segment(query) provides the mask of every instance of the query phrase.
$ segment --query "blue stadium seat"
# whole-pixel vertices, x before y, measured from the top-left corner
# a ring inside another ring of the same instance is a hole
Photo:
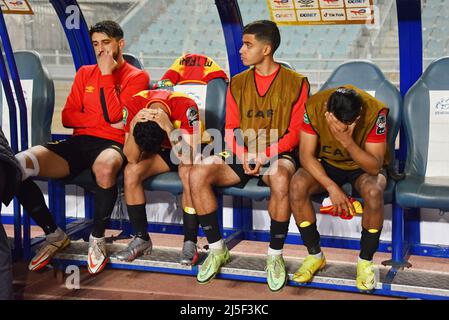
[[[28,125],[31,130],[31,141],[28,142],[30,146],[43,144],[51,140],[51,130],[52,118],[54,109],[55,97],[54,83],[48,71],[42,63],[40,55],[35,51],[24,51],[14,51],[14,56],[18,71],[19,76],[21,80],[33,80],[32,105],[32,110],[31,121]],[[4,108],[0,108],[0,123],[1,125],[2,110]],[[0,102],[2,98],[2,92],[0,89]]]
[[[308,35],[314,39],[318,40],[322,40],[325,38],[329,31],[325,28],[321,26],[316,26],[316,27],[312,29],[310,35]]]
[[[293,50],[293,52],[297,54],[298,57],[303,58],[317,58],[317,48],[314,46],[309,45],[308,41],[306,41],[303,46],[299,48],[295,48],[295,46],[292,46],[291,50]]]
[[[397,184],[396,193],[396,200],[399,205],[404,208],[429,208],[440,209],[445,211],[449,211],[449,174],[446,174],[446,181],[439,182],[438,177],[426,178],[426,168],[428,159],[430,123],[429,109],[435,106],[430,106],[430,98],[429,91],[434,90],[449,91],[449,57],[443,57],[431,63],[417,82],[410,88],[405,97],[404,104],[404,125],[406,132],[408,149],[407,160],[405,168],[406,178]],[[442,137],[446,142],[448,138],[446,135]]]
[[[347,44],[345,43],[337,42],[335,47],[333,49],[333,58],[346,58],[348,50]]]
[[[269,198],[271,194],[269,186],[259,186],[258,184],[259,178],[251,178],[246,184],[243,188],[232,187],[220,188],[219,190],[222,194],[232,196],[249,198],[255,200],[260,201]]]
[[[196,42],[193,47],[187,49],[207,54],[215,57],[217,43],[221,43],[223,47],[220,51],[224,51],[224,41],[216,37],[222,34],[218,16],[216,11],[208,9],[186,8],[185,2],[176,0],[167,5],[167,10],[162,12],[155,21],[140,24],[148,30],[140,33],[139,40],[131,44],[130,52],[143,52],[153,55],[171,55],[184,49],[185,42],[177,42],[173,45],[165,43],[167,39],[180,40],[187,35],[203,35],[194,39],[205,40],[200,43]],[[345,58],[351,45],[356,39],[358,34],[363,27],[359,25],[343,26],[336,25],[331,27],[325,26],[301,26],[301,28],[293,28],[284,26],[280,27],[282,39],[277,55],[282,59],[303,58],[316,58],[319,51],[326,58]],[[269,14],[266,8],[258,8],[261,4],[257,1],[240,1],[239,6],[245,24],[258,19],[269,18]],[[176,22],[170,21],[175,16],[182,16]],[[323,48],[328,48],[326,52],[322,52]],[[145,44],[153,42],[150,47]],[[335,44],[339,38],[339,45]],[[340,31],[340,36],[335,35]]]
[[[445,45],[445,41],[439,39],[437,40],[430,40],[427,45],[427,50],[429,54],[433,57],[439,57],[443,55],[444,53]]]

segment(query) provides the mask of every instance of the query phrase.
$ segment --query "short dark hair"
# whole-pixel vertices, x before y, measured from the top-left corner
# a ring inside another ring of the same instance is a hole
[[[254,34],[256,39],[255,40],[268,42],[271,46],[273,55],[275,51],[276,51],[280,44],[281,39],[280,38],[280,33],[276,23],[268,20],[257,20],[246,25],[243,29],[243,34]]]
[[[104,20],[106,21],[101,21],[97,23],[93,26],[91,26],[89,32],[90,38],[92,38],[93,33],[104,33],[109,37],[117,39],[115,40],[119,40],[124,37],[124,33],[122,28],[121,28],[119,24],[114,21],[108,20]]]
[[[339,87],[336,91],[333,92],[329,98],[327,106],[328,111],[334,114],[335,117],[340,121],[347,124],[354,122],[356,118],[360,115],[362,107],[363,101],[361,97],[355,90],[348,88],[343,87]]]
[[[156,122],[152,121],[148,121],[144,122],[138,122],[135,126],[133,131],[133,135],[136,143],[142,151],[152,154],[157,152],[161,149],[161,145],[163,141],[166,136],[165,132]]]

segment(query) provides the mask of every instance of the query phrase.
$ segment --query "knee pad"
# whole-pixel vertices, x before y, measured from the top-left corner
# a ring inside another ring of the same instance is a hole
[[[38,176],[40,170],[40,166],[38,161],[36,157],[32,152],[28,151],[24,151],[15,155],[15,156],[19,163],[21,167],[22,173],[22,181],[26,180],[28,177],[33,176]],[[27,168],[26,163],[27,156],[32,161],[33,167],[34,168]]]

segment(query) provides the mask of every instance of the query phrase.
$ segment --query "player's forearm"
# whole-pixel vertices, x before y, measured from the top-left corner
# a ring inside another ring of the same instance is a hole
[[[367,173],[374,176],[378,174],[382,167],[383,163],[375,157],[361,148],[355,143],[350,143],[345,149],[350,153],[351,157],[360,167],[362,169]]]
[[[85,112],[77,111],[68,108],[63,110],[61,115],[62,121],[63,126],[67,128],[81,128],[94,127],[98,125],[100,118],[98,114],[89,113]]]
[[[301,155],[300,159],[302,167],[311,175],[327,190],[331,188],[336,186],[335,182],[331,179],[329,177],[326,173],[323,167],[316,157],[312,156],[305,156],[305,157]]]
[[[141,151],[137,144],[136,143],[134,137],[132,133],[130,133],[127,138],[124,146],[123,151],[129,163],[136,163],[140,160]]]

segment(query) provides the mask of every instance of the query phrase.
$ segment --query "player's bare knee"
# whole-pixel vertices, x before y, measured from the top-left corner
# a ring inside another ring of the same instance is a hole
[[[308,199],[310,195],[309,188],[309,184],[307,180],[304,176],[296,174],[297,175],[294,175],[290,182],[289,192],[290,198],[293,201],[303,201],[308,200]]]
[[[289,194],[288,184],[287,186],[283,185],[281,185],[276,188],[271,188],[271,196],[274,198],[281,200],[286,199],[288,200]]]
[[[103,188],[107,188],[111,187],[115,184],[116,178],[116,171],[113,164],[107,163],[99,163],[94,166],[93,170],[95,175],[97,184],[101,187]]]
[[[196,190],[199,186],[212,183],[211,182],[211,177],[212,173],[210,169],[213,167],[210,165],[194,165],[190,171],[189,178],[190,187],[192,191]]]
[[[129,164],[125,167],[124,174],[124,183],[125,189],[133,188],[142,183],[141,173],[138,167],[138,165],[134,164]]]
[[[278,172],[281,174],[275,176],[271,176],[270,179],[270,186],[272,195],[278,198],[281,198],[288,197],[289,193],[290,176],[287,170],[283,170]]]
[[[366,205],[372,207],[376,207],[375,208],[383,206],[383,193],[384,193],[382,189],[376,186],[371,186],[366,190],[362,193],[365,195],[364,201]]]

